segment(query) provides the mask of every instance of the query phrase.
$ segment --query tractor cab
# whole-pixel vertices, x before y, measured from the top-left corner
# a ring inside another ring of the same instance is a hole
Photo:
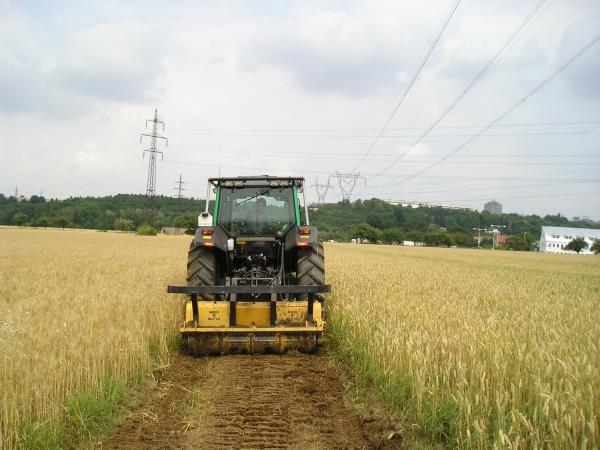
[[[295,201],[297,188],[291,182],[290,183],[265,186],[246,186],[240,187],[221,185],[217,187],[219,191],[216,225],[223,227],[231,236],[256,236],[265,235],[281,237],[294,225],[300,225],[300,217],[298,205]]]

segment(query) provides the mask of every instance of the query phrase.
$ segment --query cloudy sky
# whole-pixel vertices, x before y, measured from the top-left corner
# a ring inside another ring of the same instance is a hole
[[[147,160],[141,157],[149,142],[138,142],[146,121],[157,110],[170,142],[158,167],[157,193],[174,196],[175,181],[182,174],[188,196],[202,196],[208,176],[252,174],[302,175],[325,184],[333,171],[360,173],[367,181],[356,186],[354,198],[379,198],[463,205],[481,209],[485,200],[497,199],[511,212],[600,217],[600,43],[596,42],[600,33],[600,2],[593,0],[519,0],[462,0],[436,46],[384,132],[382,128],[402,97],[456,0],[406,1],[144,1],[0,1],[0,193],[37,194],[55,197],[145,192]],[[445,113],[536,7],[536,13],[480,80]],[[328,192],[328,202],[342,198],[338,185]],[[572,56],[578,58],[552,77]]]

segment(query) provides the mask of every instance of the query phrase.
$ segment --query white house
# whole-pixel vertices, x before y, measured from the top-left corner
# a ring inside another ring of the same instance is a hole
[[[539,252],[554,253],[574,254],[575,252],[564,249],[569,242],[577,237],[583,238],[588,244],[588,248],[581,251],[580,254],[590,254],[594,253],[590,249],[595,240],[600,240],[600,229],[575,228],[565,227],[543,226],[539,243]]]

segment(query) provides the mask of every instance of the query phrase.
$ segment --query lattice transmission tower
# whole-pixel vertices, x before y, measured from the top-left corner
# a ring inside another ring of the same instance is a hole
[[[316,202],[320,205],[324,204],[327,193],[330,189],[334,186],[328,183],[323,184],[319,183],[318,178],[315,179],[315,184],[311,185],[311,187],[315,188],[317,195],[318,201]]]
[[[358,173],[341,173],[335,170],[335,173],[329,176],[328,181],[328,185],[332,178],[336,179],[338,183],[344,201],[350,201],[351,196],[358,182],[361,181],[366,187],[366,178]]]
[[[178,191],[177,198],[180,199],[183,197],[181,192],[187,189],[182,187],[184,183],[186,182],[182,181],[182,176],[180,173],[179,180],[175,181],[175,183],[177,186],[173,188],[173,189]]]
[[[140,136],[140,144],[145,136],[146,137],[150,138],[150,148],[143,150],[143,158],[148,152],[149,158],[148,171],[146,189],[146,195],[150,200],[150,225],[154,225],[154,216],[156,187],[156,170],[157,154],[161,154],[161,161],[163,157],[163,152],[158,149],[158,140],[164,140],[167,147],[168,143],[168,138],[158,133],[159,124],[162,125],[162,130],[164,133],[165,125],[163,121],[158,120],[157,108],[155,111],[154,118],[146,120],[146,128],[148,128],[148,123],[152,124],[152,133],[142,133]]]

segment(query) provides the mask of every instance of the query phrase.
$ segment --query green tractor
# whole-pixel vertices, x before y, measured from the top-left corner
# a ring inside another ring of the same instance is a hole
[[[168,292],[188,294],[184,323],[180,330],[185,348],[193,355],[240,353],[284,353],[291,348],[309,353],[315,352],[324,327],[324,294],[331,289],[325,282],[324,252],[322,243],[318,240],[316,228],[309,225],[308,210],[304,193],[304,178],[295,177],[252,176],[254,177],[209,178],[206,209],[198,218],[198,227],[188,253],[187,286],[168,286]],[[211,192],[215,193],[213,213],[209,213],[209,198]]]

